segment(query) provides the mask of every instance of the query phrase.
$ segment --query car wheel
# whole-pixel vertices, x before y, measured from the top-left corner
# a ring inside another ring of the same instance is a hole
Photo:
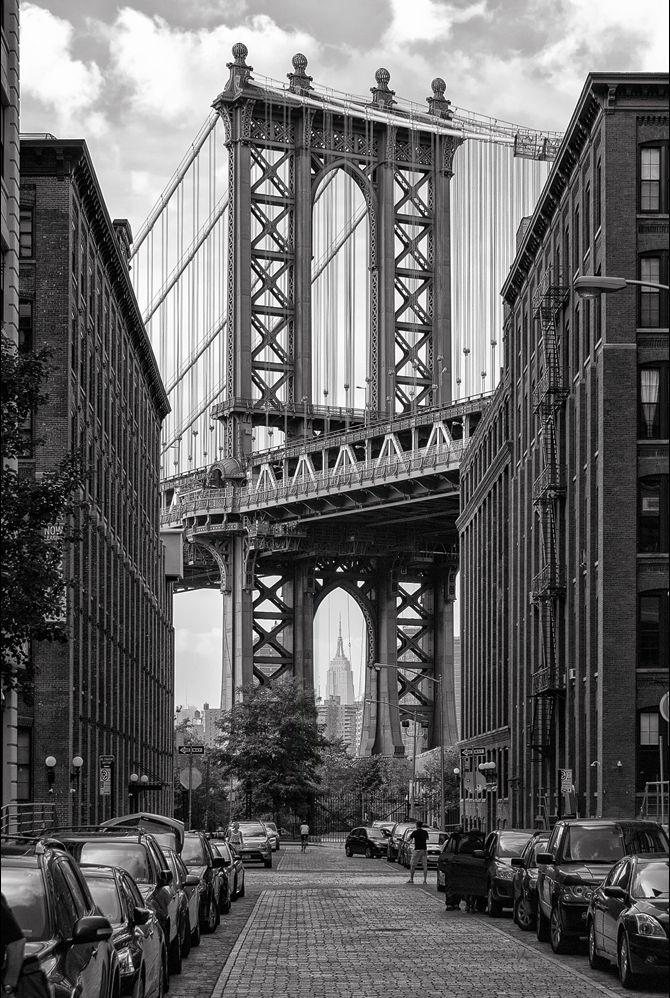
[[[489,884],[486,901],[486,911],[490,918],[496,918],[500,916],[502,912],[502,904],[494,898],[492,885]]]
[[[181,941],[179,933],[178,931],[173,940],[170,944],[168,954],[168,961],[169,973],[177,975],[182,972],[182,958]]]
[[[244,879],[242,885],[242,886],[238,893],[238,898],[243,898],[245,895],[245,890]]]
[[[543,913],[538,902],[538,906],[536,922],[536,936],[539,941],[544,942],[549,941],[549,921]]]
[[[365,853],[366,858],[370,859],[374,857],[374,853],[372,848],[369,844],[366,848]]]
[[[624,988],[629,989],[633,988],[636,982],[635,975],[632,973],[630,963],[630,953],[628,940],[625,932],[622,932],[619,940],[618,949],[618,969],[620,981]]]
[[[589,963],[592,969],[603,969],[607,966],[609,961],[598,955],[596,947],[596,932],[594,923],[591,919],[588,926],[588,955]]]
[[[201,932],[200,923],[198,919],[195,926],[191,932],[191,945],[194,949],[199,946],[201,941]]]
[[[218,911],[215,899],[211,896],[208,903],[208,906],[204,922],[201,928],[204,933],[213,933],[218,925]]]
[[[226,894],[222,898],[220,895],[219,910],[220,914],[225,915],[229,914],[231,906],[231,899],[230,895]]]
[[[560,912],[556,905],[552,910],[550,918],[550,943],[553,951],[557,954],[565,954],[571,949],[570,942],[563,933]]]
[[[522,931],[530,931],[533,927],[533,922],[532,913],[529,907],[528,902],[524,893],[522,893],[515,903],[514,908],[514,921]]]
[[[345,854],[348,858],[352,858],[353,856],[353,851],[350,845],[346,845],[345,848]]]

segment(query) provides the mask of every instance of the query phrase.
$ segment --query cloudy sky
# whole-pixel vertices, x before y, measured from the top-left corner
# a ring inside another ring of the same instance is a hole
[[[87,139],[111,216],[128,218],[136,232],[178,164],[227,79],[232,43],[244,41],[256,74],[284,81],[296,51],[308,57],[308,72],[318,84],[357,94],[368,94],[378,67],[390,70],[392,88],[403,98],[423,103],[436,75],[447,80],[447,96],[459,107],[540,129],[563,130],[589,71],[664,71],[668,63],[668,0],[346,0],[140,0],[122,5],[111,0],[22,0],[21,69],[22,130]],[[218,703],[220,686],[220,601],[216,593],[193,593],[175,600],[177,636],[176,702]],[[358,661],[357,626],[351,616],[352,660]],[[341,609],[331,614],[331,639]],[[323,621],[322,644],[329,626]]]

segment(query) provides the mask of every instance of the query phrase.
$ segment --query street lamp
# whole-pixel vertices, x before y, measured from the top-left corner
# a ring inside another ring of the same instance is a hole
[[[670,290],[668,285],[653,282],[595,275],[574,278],[573,286],[574,290],[581,298],[592,299],[599,298],[602,294],[615,293],[625,289],[628,285],[655,288],[661,290]]]
[[[444,764],[444,747],[443,740],[444,722],[443,724],[444,712],[442,677],[435,678],[431,676],[422,674],[421,678],[425,679],[438,686],[439,692],[440,714],[440,751],[441,791],[440,795],[441,809],[440,830],[444,830],[445,818],[445,806],[444,785],[445,781]],[[378,671],[383,668],[390,669],[394,669],[401,668],[406,671],[423,673],[421,667],[414,666],[403,663],[396,665],[378,663],[374,663],[369,667]]]
[[[54,792],[53,786],[55,781],[55,769],[57,762],[56,757],[50,755],[45,758],[46,777],[47,776],[48,793],[53,794]]]
[[[72,758],[72,768],[70,775],[71,793],[75,794],[79,786],[80,773],[85,761],[78,755]]]

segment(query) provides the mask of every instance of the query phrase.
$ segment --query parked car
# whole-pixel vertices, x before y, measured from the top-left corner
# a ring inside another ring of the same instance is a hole
[[[359,826],[350,831],[345,841],[345,853],[348,858],[356,854],[364,855],[368,858],[379,858],[385,855],[388,847],[388,840],[379,828]]]
[[[199,912],[200,906],[200,893],[198,889],[200,878],[197,873],[191,873],[178,855],[171,850],[165,849],[164,853],[177,883],[186,896],[188,915],[188,926],[190,930],[190,937],[182,956],[188,955],[190,948],[199,946],[201,941],[200,918]]]
[[[512,857],[511,864],[514,869],[513,888],[513,902],[514,922],[524,931],[531,931],[535,926],[537,915],[537,878],[538,874],[537,853],[545,851],[549,838],[549,832],[544,830],[538,830],[527,843],[520,857]]]
[[[272,845],[273,851],[278,851],[280,848],[280,835],[275,822],[271,821],[264,821],[267,833]]]
[[[400,842],[406,829],[410,828],[412,829],[416,827],[416,821],[404,821],[395,823],[388,839],[387,858],[387,862],[397,862],[399,854]]]
[[[70,998],[74,993],[80,998],[117,998],[120,986],[119,962],[112,939],[113,929],[109,919],[103,915],[94,900],[78,865],[66,851],[52,842],[22,839],[10,840],[4,839],[1,849],[2,890],[26,938],[23,972],[27,975],[39,968],[51,987],[54,998]]]
[[[244,876],[244,864],[233,846],[223,840],[215,839],[209,841],[212,848],[224,861],[224,867],[231,882],[231,900],[235,901],[240,897],[244,897],[245,893]]]
[[[480,861],[474,861],[474,851],[483,850],[486,837],[483,831],[474,829],[467,831],[456,831],[451,834],[444,844],[438,860],[438,879],[441,873],[444,879],[445,901],[446,908],[456,908],[460,903],[462,894],[472,893],[477,882],[475,871],[479,872]],[[478,907],[483,908],[481,902]],[[459,885],[457,890],[455,883]]]
[[[238,852],[244,863],[253,861],[262,862],[266,868],[272,868],[272,849],[265,825],[262,821],[239,821],[239,829],[242,834],[242,842]]]
[[[184,822],[171,817],[145,812],[139,812],[119,817],[109,819],[101,823],[100,828],[131,828],[151,833],[162,848],[167,847],[180,854],[182,850],[184,834]]]
[[[429,868],[436,868],[443,843],[447,837],[447,833],[441,832],[437,830],[429,829],[426,849],[427,853],[427,864]],[[410,838],[413,829],[408,829],[404,834],[401,841],[402,859],[401,861],[408,870],[411,866],[412,857],[415,847],[414,840]]]
[[[533,834],[531,830],[496,830],[484,837],[483,831],[453,832],[446,848],[440,857],[439,865],[444,871],[452,900],[446,900],[449,906],[457,906],[464,895],[476,898],[478,910],[486,910],[490,917],[497,917],[504,907],[513,907],[513,880],[514,872],[511,862],[512,858],[520,855]]]
[[[116,866],[126,870],[135,880],[146,906],[154,911],[165,939],[169,967],[179,968],[181,960],[181,948],[179,911],[180,901],[167,861],[153,835],[130,828],[106,828],[97,830],[59,831],[58,836],[67,850],[78,862],[93,865]]]
[[[198,891],[199,895],[199,923],[201,932],[209,933],[214,932],[220,921],[220,914],[227,914],[230,909],[230,887],[227,875],[224,870],[222,858],[214,855],[205,834],[201,832],[186,832],[181,857],[188,870],[199,877]]]
[[[164,941],[155,913],[144,905],[144,901],[136,885],[128,873],[117,867],[91,866],[83,865],[81,869],[95,903],[111,923],[113,931],[112,939],[118,959],[120,974],[120,994],[153,998],[162,998],[165,985],[165,966]]]
[[[662,826],[658,822],[630,819],[574,819],[558,821],[552,831],[545,853],[538,853],[538,910],[536,928],[538,940],[550,942],[555,953],[567,952],[578,938],[586,936],[588,909],[594,890],[601,885],[616,862],[627,855],[668,853],[668,837]]]
[[[610,962],[616,962],[621,982],[625,988],[633,987],[640,977],[656,973],[667,973],[669,964],[668,936],[669,930],[669,865],[667,855],[660,854],[655,856],[634,855],[625,857],[615,864],[602,884],[594,890],[589,906],[587,920],[589,959],[591,967],[598,969]]]

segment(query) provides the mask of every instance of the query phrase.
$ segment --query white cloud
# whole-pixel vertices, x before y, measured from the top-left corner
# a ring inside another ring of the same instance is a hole
[[[89,131],[97,134],[106,126],[101,114],[89,113],[100,95],[104,76],[95,62],[87,63],[73,57],[71,51],[74,38],[74,29],[70,23],[31,3],[21,5],[21,84],[23,95],[29,95],[50,109],[58,122],[54,129],[67,132],[74,121],[85,121]]]

